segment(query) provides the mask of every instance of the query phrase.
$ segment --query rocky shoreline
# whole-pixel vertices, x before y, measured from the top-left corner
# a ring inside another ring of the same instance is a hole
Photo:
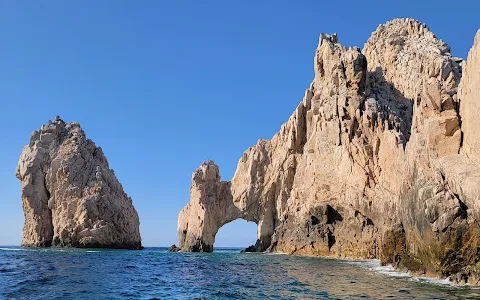
[[[450,279],[457,284],[480,285],[480,192],[480,124],[475,120],[480,107],[480,31],[466,61],[452,56],[448,45],[436,37],[426,25],[412,19],[396,19],[378,27],[361,50],[356,47],[344,48],[336,35],[321,34],[314,58],[315,77],[294,113],[271,140],[261,140],[242,155],[232,181],[221,181],[218,166],[212,161],[205,162],[193,174],[189,202],[180,213],[178,221],[179,247],[184,251],[212,252],[217,230],[225,224],[239,218],[258,224],[256,251],[277,251],[289,254],[333,257],[372,258],[417,275]]]

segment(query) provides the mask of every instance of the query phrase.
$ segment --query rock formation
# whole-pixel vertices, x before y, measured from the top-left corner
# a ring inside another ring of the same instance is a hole
[[[97,147],[94,142],[88,139],[78,123],[74,122],[67,124],[57,116],[53,121],[32,133],[29,144],[24,147],[15,173],[22,185],[22,198],[25,217],[22,246],[92,247],[138,249],[142,249],[139,228],[139,218],[130,198],[125,193],[121,185],[110,168],[101,148]]]
[[[170,246],[167,250],[169,252],[180,252],[181,250],[182,249],[178,247],[174,244]]]
[[[458,283],[479,284],[480,276],[480,151],[480,123],[476,118],[480,110],[480,33],[478,33],[462,74],[463,60],[451,56],[448,45],[435,37],[424,24],[411,19],[396,19],[378,27],[361,50],[355,47],[347,49],[339,44],[337,36],[322,34],[314,58],[315,77],[294,113],[271,140],[260,140],[241,157],[231,182],[220,181],[219,168],[212,162],[206,162],[193,174],[190,203],[179,213],[178,228],[180,247],[186,251],[212,251],[216,233],[221,226],[237,218],[258,223],[256,251],[279,251],[291,254],[362,258],[379,258],[384,263],[419,274],[449,278]]]

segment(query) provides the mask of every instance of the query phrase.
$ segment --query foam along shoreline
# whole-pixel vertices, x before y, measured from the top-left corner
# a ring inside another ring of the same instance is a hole
[[[262,252],[263,255],[279,255],[321,259],[345,262],[354,265],[360,266],[373,272],[390,277],[399,278],[404,278],[413,281],[422,282],[430,284],[440,285],[452,287],[462,287],[466,286],[480,290],[480,286],[465,284],[456,284],[448,278],[441,278],[422,276],[414,275],[407,271],[401,271],[394,268],[391,264],[385,265],[381,265],[381,261],[378,259],[350,258],[342,257],[314,256],[316,255],[301,255],[289,254],[282,252],[277,251],[273,252]],[[256,252],[244,252],[250,254]]]
[[[480,287],[476,286],[472,286],[465,284],[460,285],[453,282],[448,278],[441,279],[439,278],[422,276],[414,275],[407,271],[400,271],[396,269],[391,265],[381,265],[380,260],[374,259],[359,260],[343,259],[352,265],[358,265],[374,272],[380,274],[390,277],[407,279],[407,280],[426,283],[430,284],[461,288],[467,286],[476,289],[480,290]]]

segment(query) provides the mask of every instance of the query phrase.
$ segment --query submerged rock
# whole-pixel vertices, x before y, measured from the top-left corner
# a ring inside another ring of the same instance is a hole
[[[179,247],[186,251],[212,251],[216,233],[222,225],[239,218],[258,224],[256,251],[279,251],[291,254],[362,258],[379,258],[385,264],[389,263],[417,274],[442,277],[473,284],[479,284],[480,246],[480,167],[476,147],[480,140],[475,119],[480,94],[479,33],[468,57],[459,94],[463,60],[451,56],[448,45],[435,37],[426,25],[412,19],[396,19],[378,27],[361,51],[357,48],[346,48],[339,44],[337,36],[321,35],[314,59],[315,77],[294,113],[271,140],[261,140],[242,155],[232,181],[220,181],[219,168],[211,161],[205,163],[193,173],[190,200],[180,213],[178,223]]]
[[[178,252],[182,250],[174,244],[170,246],[167,251],[170,252]]]
[[[245,253],[258,252],[255,246],[256,245],[252,245],[250,246],[249,246],[243,250],[241,250],[241,253]]]
[[[25,221],[23,232],[22,246],[44,246],[142,249],[139,228],[139,218],[130,198],[124,192],[114,173],[110,168],[101,148],[97,147],[94,142],[88,139],[78,123],[74,122],[67,124],[57,116],[55,119],[32,133],[29,144],[24,147],[15,173],[22,185],[22,198]]]

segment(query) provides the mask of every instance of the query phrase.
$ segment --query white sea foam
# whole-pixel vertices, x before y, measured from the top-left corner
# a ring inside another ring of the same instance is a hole
[[[402,272],[394,269],[393,266],[389,265],[387,266],[380,266],[373,268],[373,270],[381,274],[382,274],[393,277],[400,277],[412,281],[428,283],[438,285],[442,285],[455,286],[448,278],[442,279],[430,277],[427,277],[415,276],[407,272]]]
[[[22,251],[25,249],[17,248],[0,248],[0,250],[7,251]]]
[[[287,254],[280,252],[266,252],[262,254],[266,255],[287,255]]]
[[[379,262],[378,265],[373,267],[371,267],[371,270],[381,274],[393,277],[406,277],[404,278],[412,277],[409,273],[405,272],[398,271],[394,269],[392,265],[381,266]]]
[[[414,277],[416,276],[412,277],[412,280],[422,282],[427,282],[433,284],[441,285],[445,285],[454,286],[454,285],[448,278],[444,279],[433,278],[427,277]]]
[[[374,272],[387,276],[399,278],[403,278],[411,281],[422,282],[439,285],[443,285],[454,286],[454,284],[448,279],[442,279],[427,277],[414,276],[408,272],[404,272],[396,270],[393,266],[389,265],[383,266],[381,265],[379,260],[361,260],[363,261],[355,260],[349,260],[348,263],[359,265],[368,269]]]

